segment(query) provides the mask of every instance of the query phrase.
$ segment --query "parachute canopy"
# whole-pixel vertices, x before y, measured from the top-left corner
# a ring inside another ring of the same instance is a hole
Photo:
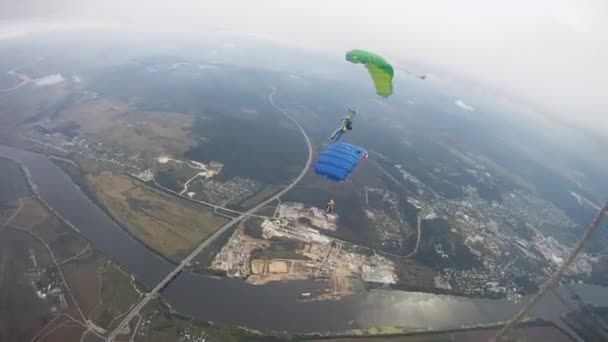
[[[394,69],[383,57],[367,51],[361,50],[351,50],[346,55],[346,60],[352,63],[360,64],[364,64],[368,70],[374,82],[377,94],[378,94],[384,97],[388,97],[392,94],[393,90],[392,82],[394,74]]]
[[[366,159],[368,155],[367,151],[361,147],[346,143],[335,143],[326,148],[320,155],[315,167],[315,172],[320,175],[325,176],[333,181],[344,181],[358,164],[362,159]]]

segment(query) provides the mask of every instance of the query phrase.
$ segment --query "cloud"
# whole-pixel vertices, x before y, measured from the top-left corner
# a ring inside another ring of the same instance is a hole
[[[46,76],[45,76],[35,80],[35,85],[39,87],[52,85],[55,84],[64,82],[64,77],[60,74],[54,74]]]
[[[604,93],[608,60],[608,0],[519,0],[505,1],[471,0],[381,0],[377,2],[358,0],[310,0],[304,1],[252,0],[106,0],[102,1],[86,0],[0,0],[0,20],[33,19],[60,22],[105,22],[150,31],[205,33],[214,30],[241,32],[303,47],[313,47],[340,58],[344,51],[355,47],[376,51],[405,70],[437,75],[439,79],[450,79],[478,84],[482,88],[528,105],[537,112],[607,138],[608,116],[604,114],[608,99]],[[0,21],[0,38],[14,37],[32,30],[6,30]],[[34,30],[45,30],[40,25]],[[397,77],[408,77],[398,72]]]
[[[460,107],[460,108],[470,112],[474,112],[476,110],[475,107],[465,103],[463,100],[459,99],[454,102],[456,106]]]
[[[122,25],[110,22],[78,21],[72,21],[66,22],[43,20],[15,21],[11,20],[0,20],[0,42],[4,40],[11,40],[29,36],[45,32],[62,31],[71,31],[93,29],[116,29],[125,28]]]

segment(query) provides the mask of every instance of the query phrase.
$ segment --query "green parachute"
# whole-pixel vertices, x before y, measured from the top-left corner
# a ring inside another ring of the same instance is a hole
[[[367,51],[361,50],[351,50],[346,55],[346,60],[352,63],[359,64],[364,64],[373,80],[375,85],[377,94],[378,94],[386,98],[392,94],[393,90],[392,82],[394,74],[394,69],[383,57]]]

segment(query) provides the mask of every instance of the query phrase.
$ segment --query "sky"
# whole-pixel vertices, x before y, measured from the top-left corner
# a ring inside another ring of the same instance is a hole
[[[253,34],[289,44],[322,50],[330,54],[342,54],[346,49],[363,48],[377,52],[399,66],[416,68],[468,84],[476,84],[479,89],[499,95],[503,100],[523,103],[534,113],[564,125],[583,130],[608,142],[608,97],[605,93],[608,70],[608,0],[457,0],[377,0],[373,1],[343,0],[214,0],[18,0],[0,0],[0,40],[51,28],[93,26],[134,27],[147,31],[192,31],[225,30]]]

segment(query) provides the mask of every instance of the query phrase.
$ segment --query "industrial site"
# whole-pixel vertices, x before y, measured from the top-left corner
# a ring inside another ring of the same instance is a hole
[[[397,280],[394,262],[381,255],[376,254],[372,250],[324,235],[320,230],[335,228],[336,215],[331,214],[325,219],[322,209],[307,207],[300,203],[283,203],[278,208],[276,218],[266,219],[256,218],[250,219],[237,228],[229,241],[216,256],[211,265],[212,270],[225,272],[228,276],[244,278],[247,282],[258,285],[274,281],[283,281],[301,279],[320,279],[329,280],[330,288],[329,292],[315,295],[303,294],[311,299],[336,299],[355,292],[362,282],[385,284],[395,284]]]

